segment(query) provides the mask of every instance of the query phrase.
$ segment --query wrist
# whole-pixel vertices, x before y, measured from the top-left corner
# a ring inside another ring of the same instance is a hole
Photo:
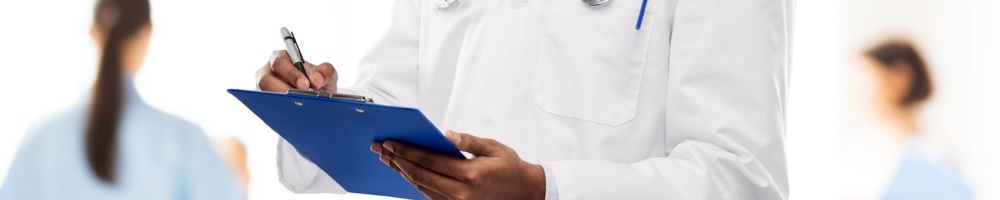
[[[527,188],[528,193],[527,195],[528,199],[535,199],[544,200],[546,193],[546,178],[544,170],[542,166],[537,164],[530,164],[529,162],[527,171],[528,177],[528,184],[525,184],[530,188]]]

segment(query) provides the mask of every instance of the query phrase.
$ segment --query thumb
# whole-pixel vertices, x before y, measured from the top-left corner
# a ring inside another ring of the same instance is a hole
[[[336,70],[332,64],[326,62],[319,65],[315,65],[313,69],[314,69],[310,76],[313,86],[317,89],[321,89],[329,91],[337,91],[338,75]]]
[[[446,137],[461,151],[467,152],[472,154],[476,156],[495,156],[502,149],[500,144],[496,141],[492,139],[482,138],[474,136],[464,133],[460,133],[448,130],[446,133]]]

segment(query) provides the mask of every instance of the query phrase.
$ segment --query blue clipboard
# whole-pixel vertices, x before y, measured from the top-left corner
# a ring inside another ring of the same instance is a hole
[[[227,91],[238,99],[267,125],[291,144],[303,156],[316,164],[348,192],[378,195],[411,199],[428,199],[396,172],[381,162],[376,154],[369,150],[372,142],[390,140],[402,142],[455,157],[465,159],[458,149],[418,110],[413,108],[397,107],[354,101],[311,96],[233,89]]]

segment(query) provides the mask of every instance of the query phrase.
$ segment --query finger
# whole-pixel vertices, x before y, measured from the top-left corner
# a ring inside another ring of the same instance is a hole
[[[258,89],[263,91],[278,92],[287,92],[292,86],[276,77],[272,75],[263,75],[258,82]]]
[[[315,66],[309,76],[311,82],[314,89],[318,89],[330,91],[336,91],[337,87],[338,77],[339,76],[335,68],[332,64],[328,63],[324,63]]]
[[[449,138],[455,145],[460,151],[464,151],[472,154],[476,156],[497,156],[502,153],[503,148],[503,144],[500,143],[493,139],[476,137],[469,134],[463,133],[459,133],[452,131],[447,131],[446,134],[450,135]],[[450,139],[452,138],[458,138],[456,139]]]
[[[420,166],[406,159],[401,159],[397,157],[390,156],[391,162],[395,164],[401,172],[403,174],[409,178],[412,182],[418,184],[441,194],[455,194],[465,189],[465,185],[458,181],[434,172]]]
[[[414,183],[408,179],[407,179],[410,183],[416,187],[418,191],[428,197],[428,199],[435,200],[445,200],[450,199],[445,196],[432,190],[418,184]]]
[[[385,153],[390,153],[397,157],[402,158],[433,171],[456,179],[461,177],[460,173],[466,163],[462,160],[441,154],[432,152],[403,143],[392,141],[386,141],[383,145],[388,152],[382,152]]]
[[[379,156],[380,161],[385,164],[391,168],[395,171],[399,173],[401,173],[400,169],[395,164],[391,162],[391,154],[383,154]]]
[[[456,132],[449,130],[445,132],[445,137],[456,146],[460,143],[462,139],[460,134]]]
[[[391,154],[385,155],[380,154],[379,159],[385,164],[398,173],[419,191],[430,199],[447,199],[446,197],[436,191],[427,188],[410,179],[410,177],[403,173],[398,166],[394,163],[390,161]],[[377,143],[377,146],[373,144],[371,148],[373,152],[388,152],[388,150],[383,150],[381,143]]]
[[[370,150],[374,153],[381,156],[382,152],[383,152],[382,149],[384,148],[381,142],[375,142],[370,146]]]
[[[260,83],[264,76],[269,75],[272,73],[270,66],[270,62],[268,62],[261,68],[256,72],[256,79],[258,86],[258,88],[256,89],[260,90]]]
[[[309,85],[309,81],[306,79],[305,74],[297,69],[291,62],[285,50],[279,50],[272,53],[271,67],[272,73],[280,79],[298,89],[308,89]]]
[[[396,164],[390,162],[384,161],[382,161],[388,163],[392,169],[399,173],[401,177],[402,177],[408,182],[412,185],[420,192],[426,196],[430,199],[434,200],[441,199],[448,199],[443,195],[437,192],[415,182],[408,176],[401,172]],[[386,156],[382,156],[383,158]]]

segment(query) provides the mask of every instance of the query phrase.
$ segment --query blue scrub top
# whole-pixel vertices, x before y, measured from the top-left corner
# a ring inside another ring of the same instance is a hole
[[[150,107],[138,95],[131,81],[127,81],[125,88],[125,102],[118,140],[117,180],[112,184],[102,183],[90,170],[85,154],[84,133],[88,103],[82,104],[35,124],[26,136],[11,166],[0,192],[0,200],[12,199],[31,199],[35,200],[56,199],[126,199],[167,200],[175,199],[210,200],[241,199],[242,195],[234,175],[214,151],[209,141],[198,126]]]
[[[922,151],[923,145],[916,140],[911,140],[907,146],[906,152],[894,177],[882,199],[887,200],[966,200],[973,199],[974,192],[971,186],[966,183],[956,169],[952,168],[948,163],[933,159]]]

